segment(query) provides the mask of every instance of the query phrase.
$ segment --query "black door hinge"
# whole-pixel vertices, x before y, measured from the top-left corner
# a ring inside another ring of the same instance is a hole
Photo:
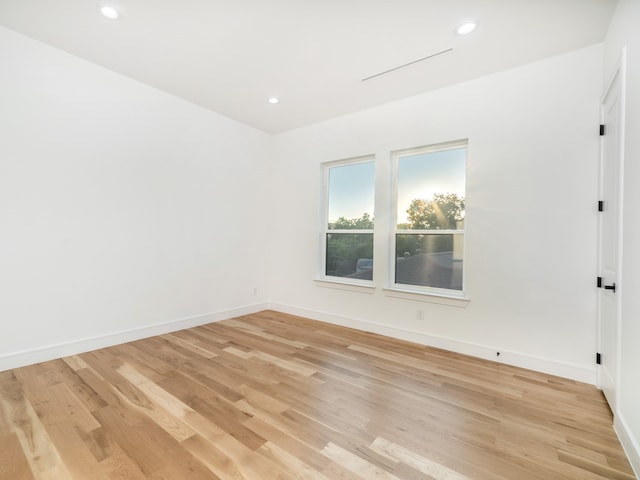
[[[605,134],[605,126],[604,124],[600,124],[599,127],[599,134],[600,136],[604,136]]]
[[[598,276],[597,279],[597,287],[600,288],[602,287],[602,277]]]
[[[598,212],[603,212],[604,210],[604,201],[598,201]]]
[[[601,363],[601,355],[600,353],[596,353],[596,364],[600,365]]]

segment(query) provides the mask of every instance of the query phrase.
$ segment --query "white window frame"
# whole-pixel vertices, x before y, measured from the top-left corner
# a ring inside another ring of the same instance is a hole
[[[388,296],[419,300],[421,296],[426,296],[443,299],[442,303],[465,307],[468,300],[466,284],[467,280],[466,241],[466,204],[465,208],[465,228],[453,230],[410,230],[398,229],[397,223],[398,211],[398,173],[399,159],[402,157],[465,148],[465,201],[466,199],[466,182],[468,159],[468,139],[454,141],[413,148],[398,150],[391,152],[393,182],[391,214],[393,220],[390,223],[389,261],[388,266],[388,283],[385,292]],[[396,240],[398,234],[433,235],[461,234],[463,239],[462,290],[456,290],[396,283]],[[463,301],[460,305],[456,304],[457,299]],[[452,303],[446,300],[451,299]],[[431,301],[427,299],[423,301]]]
[[[370,234],[374,242],[374,251],[373,256],[375,257],[375,239],[374,228],[370,229],[329,229],[329,173],[331,168],[366,163],[373,163],[374,171],[376,167],[375,162],[375,155],[366,155],[362,156],[321,163],[323,171],[323,190],[322,188],[323,199],[319,242],[320,250],[318,270],[318,274],[315,280],[318,286],[337,288],[364,293],[372,293],[375,288],[373,280],[368,280],[326,275],[327,233],[366,234]],[[375,273],[375,258],[372,257],[374,268]],[[374,193],[375,191],[375,175],[374,177]],[[374,194],[374,205],[375,203],[375,192]]]

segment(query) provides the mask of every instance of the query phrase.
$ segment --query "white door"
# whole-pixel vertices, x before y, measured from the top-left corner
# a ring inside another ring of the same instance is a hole
[[[605,90],[601,102],[602,123],[604,127],[604,134],[601,138],[601,188],[602,212],[600,218],[599,273],[601,280],[601,287],[598,294],[599,326],[599,350],[601,361],[599,372],[599,383],[614,413],[617,411],[617,391],[618,387],[620,331],[619,319],[621,251],[620,247],[621,229],[621,200],[624,128],[624,51],[622,60]]]

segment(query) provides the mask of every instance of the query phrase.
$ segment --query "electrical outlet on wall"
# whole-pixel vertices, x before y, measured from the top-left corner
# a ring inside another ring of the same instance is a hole
[[[416,311],[416,320],[424,320],[424,310],[419,309],[417,310]]]

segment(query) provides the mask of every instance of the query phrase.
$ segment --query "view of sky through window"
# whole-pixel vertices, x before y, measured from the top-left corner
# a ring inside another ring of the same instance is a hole
[[[398,223],[407,222],[406,212],[412,200],[417,199],[430,200],[435,193],[453,193],[464,198],[465,186],[465,176],[466,148],[455,149],[404,156],[400,157],[398,168]],[[373,161],[333,167],[329,169],[329,195],[328,222],[334,222],[340,217],[351,219],[361,218],[365,212],[373,219],[374,213],[375,166]]]
[[[361,218],[365,212],[373,218],[374,210],[375,166],[373,161],[334,167],[329,169],[329,198],[328,221],[333,223],[340,217],[351,219]]]
[[[398,214],[397,223],[401,223],[409,221],[406,213],[412,200],[417,199],[431,200],[435,193],[452,193],[464,198],[465,192],[465,174],[466,148],[456,149],[403,156],[399,158],[397,188],[398,188],[397,209]]]

